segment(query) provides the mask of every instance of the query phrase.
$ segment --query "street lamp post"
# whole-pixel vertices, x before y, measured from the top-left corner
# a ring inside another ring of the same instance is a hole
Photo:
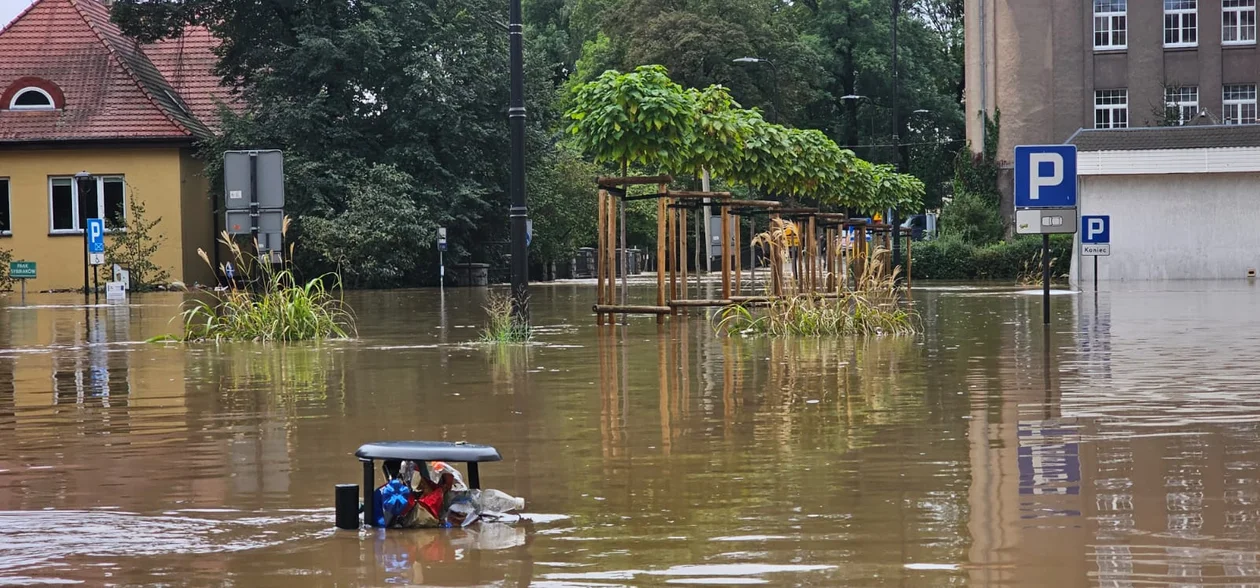
[[[513,304],[513,317],[519,325],[529,324],[528,297],[527,204],[525,186],[525,132],[526,110],[524,102],[523,35],[521,0],[510,0],[509,17],[510,57],[510,99],[509,110],[510,132],[510,167],[511,175],[509,189],[511,198],[510,221],[512,256],[511,276]]]
[[[774,97],[771,104],[772,114],[772,118],[771,123],[779,123],[779,88],[777,68],[772,60],[754,57],[742,57],[733,59],[733,63],[750,64],[761,64],[763,63],[771,67],[772,73],[772,77]]]
[[[892,55],[891,53],[893,86],[892,99],[893,137],[897,158],[897,171],[905,174],[907,163],[902,155],[901,124],[899,113],[899,79],[897,35],[900,10],[900,0],[892,0],[891,33]],[[895,204],[889,212],[889,220],[893,234],[892,267],[899,267],[902,263],[901,240],[901,233],[897,217],[898,211]]]
[[[82,232],[83,252],[83,289],[86,303],[89,298],[89,270],[90,266],[89,253],[89,236],[87,228],[87,208],[85,187],[89,185],[93,178],[92,174],[86,171],[81,171],[75,175],[77,195],[78,221],[79,228]]]

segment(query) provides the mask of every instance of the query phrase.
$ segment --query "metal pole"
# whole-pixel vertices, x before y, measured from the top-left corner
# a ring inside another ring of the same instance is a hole
[[[712,216],[711,207],[711,200],[708,198],[703,198],[703,231],[705,244],[704,255],[706,273],[711,273],[712,269],[711,259],[712,241],[712,235],[711,220]],[[708,169],[704,169],[701,180],[702,184],[702,191],[707,192],[710,190],[710,174]],[[698,274],[699,268],[696,269]]]
[[[1098,256],[1094,256],[1093,261],[1094,269],[1093,267],[1093,272],[1094,290],[1097,291],[1098,289]]]
[[[524,100],[523,33],[521,0],[510,0],[509,19],[510,53],[510,97],[509,112],[511,152],[510,159],[511,176],[510,187],[511,202],[510,217],[511,223],[513,316],[522,325],[529,323],[528,294],[528,253],[526,243],[526,223],[528,215],[525,187],[525,133],[526,111]]]
[[[444,262],[444,252],[439,250],[440,279],[440,289],[444,287],[444,277],[445,273]]]
[[[892,69],[893,87],[892,102],[893,134],[896,153],[898,171],[904,174],[906,162],[901,153],[901,123],[899,115],[899,84],[897,32],[900,9],[900,0],[892,0],[891,40],[892,44]],[[898,230],[898,212],[895,204],[890,212],[888,221],[893,231],[892,256],[892,264],[894,268],[901,265],[901,236]]]
[[[1043,325],[1049,325],[1051,320],[1050,309],[1050,271],[1049,234],[1043,234],[1043,249],[1042,253],[1043,271]]]
[[[84,185],[91,178],[76,178],[76,187],[78,191],[79,219],[79,227],[82,232],[83,238],[83,290],[86,304],[89,298],[89,280],[88,276],[90,264],[89,247],[88,241],[89,237],[86,224],[87,216]]]

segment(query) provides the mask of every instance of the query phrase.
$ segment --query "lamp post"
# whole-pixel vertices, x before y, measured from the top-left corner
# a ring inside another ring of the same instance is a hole
[[[513,319],[521,326],[529,323],[528,297],[527,204],[525,189],[525,132],[526,110],[524,102],[523,35],[521,0],[510,0],[509,14],[510,60],[510,99],[509,110],[510,132],[510,167],[511,175],[509,189],[511,199],[510,222],[512,262],[511,273]]]
[[[85,170],[75,174],[77,195],[78,223],[79,228],[82,232],[83,254],[83,288],[86,304],[89,298],[89,270],[90,266],[89,253],[89,236],[87,228],[87,219],[86,186],[90,186],[94,176]]]
[[[771,106],[772,110],[772,118],[771,123],[779,123],[779,88],[777,68],[772,60],[754,57],[741,57],[733,59],[733,63],[748,64],[761,64],[763,63],[771,67],[772,73],[772,77],[774,96]]]
[[[897,35],[900,10],[900,0],[892,0],[891,31],[892,54],[891,52],[893,88],[892,95],[893,138],[897,157],[897,171],[905,174],[907,162],[902,153],[901,126],[899,111],[899,84],[898,51]],[[892,267],[899,267],[902,263],[901,240],[901,233],[898,226],[897,209],[895,205],[889,212],[889,221],[893,235]]]

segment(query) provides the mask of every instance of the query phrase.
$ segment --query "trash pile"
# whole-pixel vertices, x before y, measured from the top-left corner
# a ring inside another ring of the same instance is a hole
[[[422,464],[412,461],[387,460],[383,463],[387,482],[375,490],[372,508],[372,515],[378,528],[439,528],[466,527],[478,521],[513,523],[520,519],[510,512],[524,509],[524,500],[497,490],[483,490],[469,489],[458,470],[442,461]]]

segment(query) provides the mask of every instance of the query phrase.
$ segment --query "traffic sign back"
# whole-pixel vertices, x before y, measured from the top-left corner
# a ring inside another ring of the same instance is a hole
[[[1016,146],[1015,151],[1015,207],[1020,208],[1068,208],[1077,206],[1077,154],[1075,145],[1046,145],[1042,146]]]

